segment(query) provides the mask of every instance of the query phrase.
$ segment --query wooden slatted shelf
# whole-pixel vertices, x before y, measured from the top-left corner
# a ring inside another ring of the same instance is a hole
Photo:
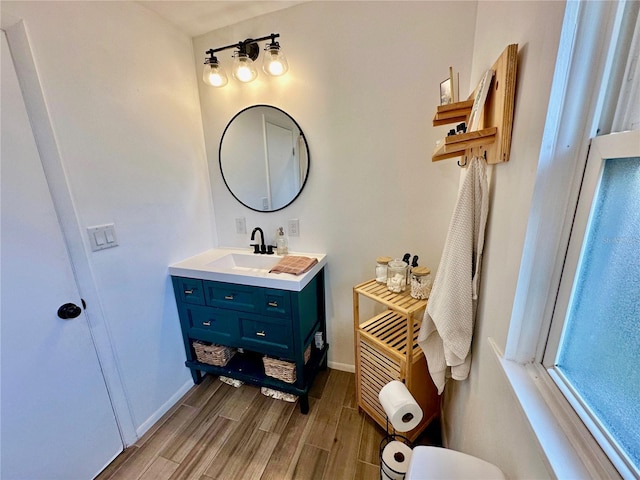
[[[402,356],[406,355],[408,351],[408,333],[407,318],[392,310],[386,310],[386,311],[361,324],[360,325],[360,331],[362,335],[367,335],[372,342],[378,344],[382,347],[387,347],[392,349]],[[423,355],[422,351],[419,347],[417,341],[419,332],[420,322],[415,319],[413,331],[413,356]]]
[[[385,285],[371,280],[353,287],[355,344],[356,352],[356,388],[358,407],[369,415],[382,427],[386,429],[386,416],[378,398],[379,390],[391,380],[400,380],[404,382],[423,410],[424,416],[422,421],[413,431],[402,433],[413,441],[439,413],[439,402],[436,388],[433,384],[429,375],[424,355],[417,342],[419,331],[427,301],[411,298],[409,290],[399,293],[390,292]],[[387,307],[383,312],[363,321],[360,320],[360,300],[361,296]]]
[[[379,283],[374,280],[371,280],[354,287],[354,290],[361,294],[405,315],[411,314],[425,308],[427,303],[426,300],[418,300],[411,297],[408,288],[405,292],[397,293],[390,292],[387,288],[386,284]]]

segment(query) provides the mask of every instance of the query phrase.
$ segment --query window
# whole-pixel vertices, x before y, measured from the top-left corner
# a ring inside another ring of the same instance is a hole
[[[637,476],[640,470],[640,334],[640,131],[598,137],[593,141],[588,160],[564,267],[548,345],[543,362],[563,392],[616,466],[634,471]]]
[[[640,230],[634,218],[612,218],[609,212],[612,191],[617,194],[621,178],[625,184],[630,170],[640,161],[640,132],[596,136],[601,133],[637,129],[638,123],[640,29],[639,2],[623,0],[619,2],[567,2],[539,161],[507,342],[503,354],[495,344],[494,351],[540,445],[552,474],[559,478],[640,478],[638,460],[638,412],[640,353],[637,306],[632,303],[640,296],[638,270]],[[622,344],[614,338],[608,340],[593,327],[605,327],[604,332],[633,326],[635,333],[622,335],[631,353],[622,351]],[[610,253],[597,248],[599,239],[623,256],[624,271],[610,271]],[[622,299],[629,322],[620,325],[623,315],[609,306]],[[633,279],[626,294],[619,294],[615,281]],[[608,409],[603,399],[623,402]],[[598,307],[608,312],[603,319],[594,313]],[[634,230],[620,230],[623,224],[636,224]],[[607,292],[614,290],[619,300]],[[612,225],[618,230],[606,231]]]

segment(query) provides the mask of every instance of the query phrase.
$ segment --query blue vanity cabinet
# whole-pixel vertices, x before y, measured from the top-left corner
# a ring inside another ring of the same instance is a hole
[[[282,290],[197,279],[171,276],[179,314],[186,355],[186,366],[190,368],[195,384],[200,383],[203,372],[235,378],[254,385],[267,387],[299,396],[302,413],[308,412],[308,392],[317,372],[327,366],[327,358],[324,269],[321,269],[301,291]],[[194,340],[203,341],[241,349],[225,366],[221,367],[198,362],[193,347]],[[266,375],[263,362],[264,355],[285,360],[296,365],[296,382],[291,384]],[[315,347],[314,336],[317,331],[323,332],[324,347],[320,350]],[[304,362],[304,352],[311,345],[311,355],[308,361]]]

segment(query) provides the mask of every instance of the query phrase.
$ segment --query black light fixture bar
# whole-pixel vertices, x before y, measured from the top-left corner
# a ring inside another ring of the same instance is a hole
[[[258,42],[271,41],[266,45],[262,69],[267,74],[274,77],[281,76],[287,72],[288,68],[287,60],[276,39],[281,36],[277,32],[258,38],[249,38],[244,41],[208,50],[204,53],[210,57],[205,57],[203,73],[203,81],[209,85],[216,87],[221,87],[227,84],[227,75],[215,55],[219,52],[230,49],[236,49],[232,56],[234,60],[233,77],[244,83],[248,83],[254,80],[258,75],[257,70],[253,64],[260,55],[260,47]]]
[[[249,53],[247,51],[247,47],[252,44],[256,44],[261,41],[269,39],[273,42],[276,38],[280,37],[280,34],[276,34],[272,33],[273,34],[255,39],[250,38],[240,42],[222,47],[207,50],[205,53],[211,55],[224,50],[235,48],[239,50],[244,53]]]

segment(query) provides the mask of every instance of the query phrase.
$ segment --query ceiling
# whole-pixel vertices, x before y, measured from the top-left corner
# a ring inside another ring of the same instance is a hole
[[[159,0],[141,0],[137,2],[160,15],[190,36],[193,37],[261,15],[290,7],[303,2],[299,1],[289,1],[281,0],[273,1],[267,0],[261,1],[245,0],[225,1]]]

